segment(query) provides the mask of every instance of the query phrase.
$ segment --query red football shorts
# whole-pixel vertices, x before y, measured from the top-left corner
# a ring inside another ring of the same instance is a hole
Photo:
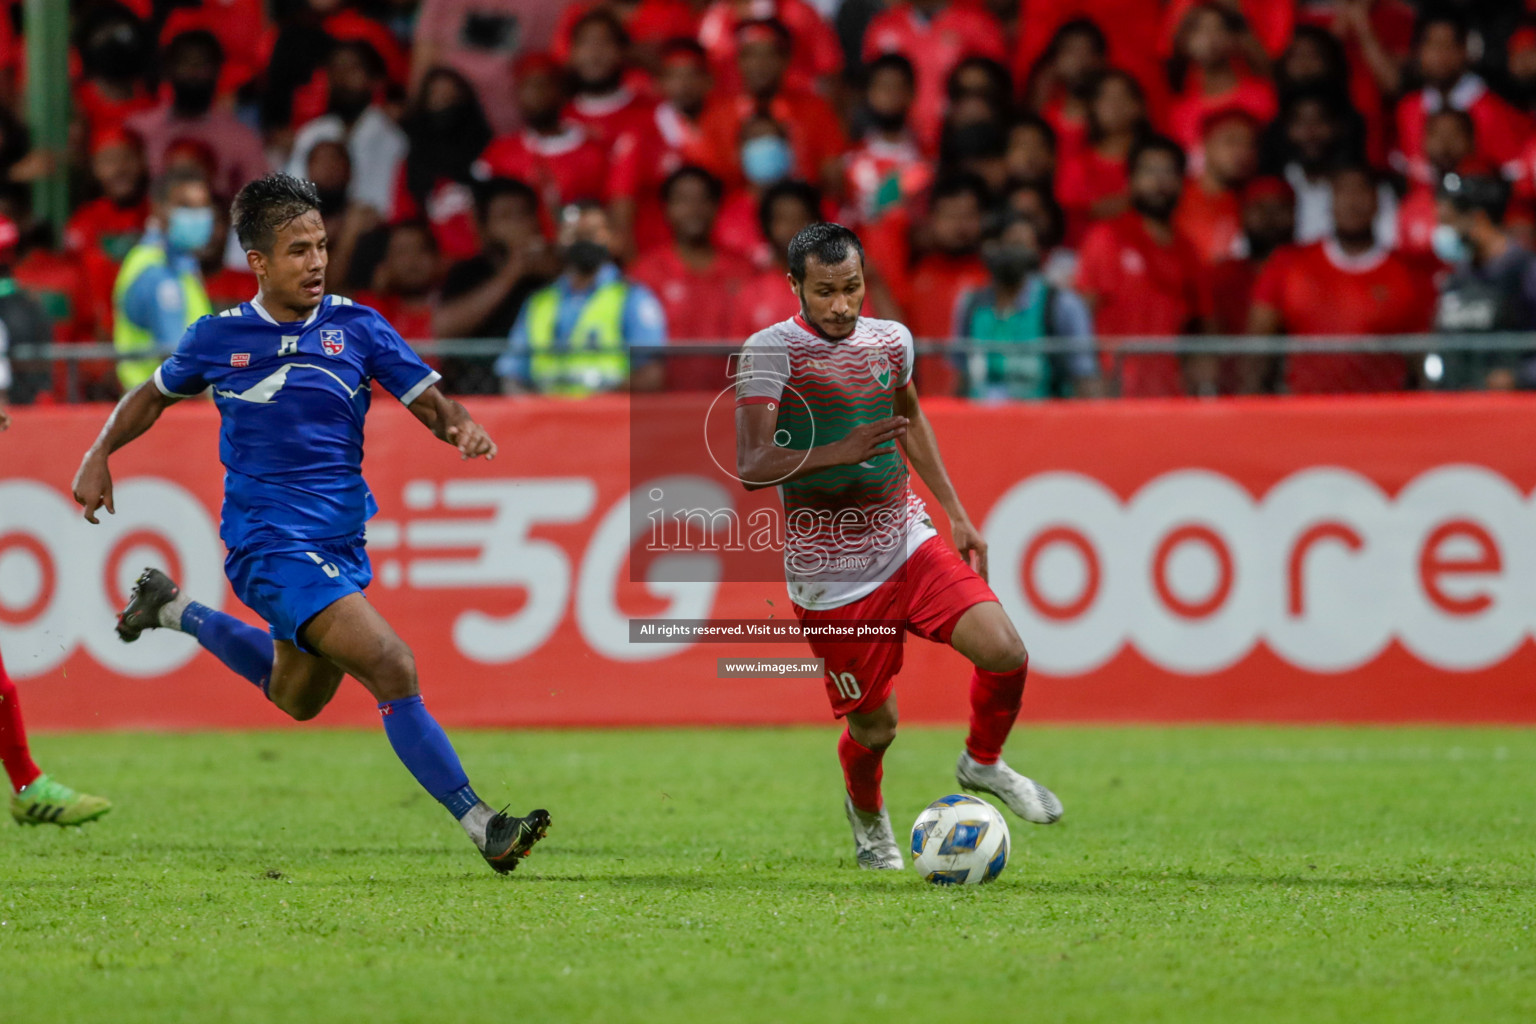
[[[942,537],[934,536],[919,546],[907,560],[904,571],[858,601],[832,609],[810,610],[794,606],[802,623],[896,620],[904,622],[907,631],[925,639],[947,644],[961,615],[976,604],[998,600],[986,582]],[[874,712],[888,700],[903,662],[904,644],[898,640],[831,642],[821,637],[808,640],[814,655],[825,659],[825,687],[835,717]]]

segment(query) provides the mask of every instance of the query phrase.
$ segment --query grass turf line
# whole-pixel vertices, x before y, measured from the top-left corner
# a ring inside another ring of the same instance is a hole
[[[1192,728],[1024,729],[1009,747],[1015,765],[1057,789],[1067,818],[1049,829],[1011,820],[1014,859],[997,884],[959,891],[926,887],[913,872],[872,874],[854,870],[831,729],[713,731],[454,733],[473,780],[487,800],[551,809],[552,835],[510,878],[492,875],[445,812],[418,790],[378,733],[312,730],[254,734],[45,736],[33,744],[47,771],[118,803],[106,820],[83,830],[11,828],[0,833],[0,1016],[8,1024],[63,1021],[378,1022],[525,1019],[547,1021],[867,1021],[874,1017],[1086,1022],[1373,1021],[1528,1021],[1536,1017],[1535,731]],[[952,791],[957,729],[905,729],[887,760],[886,794],[899,837],[926,802]]]

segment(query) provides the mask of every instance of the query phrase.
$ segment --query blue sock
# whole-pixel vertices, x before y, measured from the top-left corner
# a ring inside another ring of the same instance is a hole
[[[273,640],[267,632],[248,625],[225,613],[216,611],[196,602],[190,602],[182,612],[181,630],[194,636],[203,647],[212,653],[229,668],[255,685],[267,694],[275,656]]]
[[[424,789],[444,806],[457,819],[461,819],[480,802],[470,785],[460,761],[445,732],[425,708],[421,697],[418,695],[378,704],[386,734],[396,754]]]

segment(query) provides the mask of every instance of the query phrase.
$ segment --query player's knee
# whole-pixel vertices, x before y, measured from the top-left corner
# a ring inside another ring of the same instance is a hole
[[[1012,673],[1027,668],[1028,652],[1023,642],[1013,630],[1009,630],[993,637],[983,647],[975,661],[977,667],[989,672],[998,673]]]
[[[850,733],[859,744],[873,751],[884,750],[892,744],[896,738],[899,717],[894,709],[883,708],[873,714],[861,717],[857,722],[850,720],[849,727]]]
[[[382,650],[370,672],[372,688],[376,696],[382,700],[397,700],[412,696],[419,692],[413,653],[405,643],[397,640]]]

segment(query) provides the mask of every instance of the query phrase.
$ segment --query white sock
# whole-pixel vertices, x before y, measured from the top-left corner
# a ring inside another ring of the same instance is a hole
[[[158,612],[158,622],[161,627],[180,631],[182,613],[192,601],[185,593],[179,593],[176,597],[161,607]]]
[[[461,825],[477,847],[483,851],[486,840],[486,829],[495,812],[485,802],[480,802],[466,813],[459,821]]]

